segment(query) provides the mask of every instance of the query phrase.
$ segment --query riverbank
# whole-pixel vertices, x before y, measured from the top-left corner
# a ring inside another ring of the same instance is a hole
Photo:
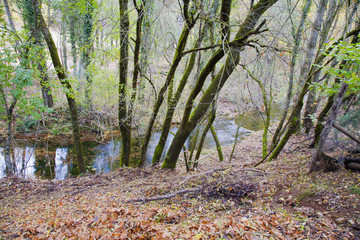
[[[354,239],[359,238],[360,188],[360,173],[346,170],[329,173],[307,174],[307,165],[311,156],[312,150],[307,149],[307,142],[304,137],[299,136],[292,138],[289,146],[276,161],[263,164],[254,169],[252,165],[260,160],[261,146],[261,133],[257,132],[238,143],[231,165],[227,161],[219,164],[215,151],[208,153],[201,161],[197,172],[186,173],[184,163],[180,161],[177,169],[172,171],[153,168],[122,168],[108,174],[85,176],[58,181],[5,178],[0,181],[0,236],[7,238],[69,238],[142,239],[249,239],[253,238],[298,239]],[[225,157],[229,157],[231,150],[231,146],[224,148]],[[154,201],[148,201],[161,196],[166,199]],[[189,191],[174,197],[170,194]]]

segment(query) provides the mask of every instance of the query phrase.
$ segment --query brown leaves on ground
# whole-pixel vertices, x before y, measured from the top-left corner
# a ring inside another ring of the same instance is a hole
[[[360,205],[359,196],[355,191],[359,185],[359,174],[343,170],[335,173],[306,174],[306,165],[312,152],[299,143],[296,152],[285,152],[275,161],[262,165],[257,169],[252,169],[251,165],[259,160],[258,155],[261,148],[260,143],[254,135],[239,144],[231,166],[226,163],[219,163],[212,158],[205,159],[200,163],[199,172],[186,173],[181,162],[178,169],[174,171],[149,168],[141,169],[134,168],[122,169],[104,176],[89,176],[59,181],[26,180],[17,178],[0,180],[0,236],[6,239],[187,239],[322,239],[352,239],[356,237],[346,226],[350,219],[355,227],[357,223],[356,214]],[[182,189],[199,187],[203,189],[197,193],[190,193],[170,199],[146,203],[128,204],[124,201],[134,198],[149,197],[173,193]],[[338,226],[335,220],[343,217],[343,225]],[[232,149],[224,149],[226,153]]]

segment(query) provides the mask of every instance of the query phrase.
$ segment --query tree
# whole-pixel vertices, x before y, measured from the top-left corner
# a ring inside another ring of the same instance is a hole
[[[55,43],[42,15],[40,5],[38,0],[25,0],[27,1],[31,1],[35,7],[39,23],[39,27],[42,33],[46,43],[57,75],[64,89],[69,108],[73,132],[74,143],[75,147],[77,162],[81,173],[85,173],[85,166],[82,147],[81,137],[78,120],[78,114],[76,101],[73,92],[72,86],[61,63],[57,50]]]
[[[38,52],[38,46],[32,44],[31,40],[23,41],[16,32],[7,28],[7,25],[2,17],[3,15],[2,9],[0,9],[0,24],[5,27],[0,28],[0,96],[0,113],[5,113],[4,117],[6,121],[7,125],[5,148],[5,156],[6,172],[9,177],[15,173],[16,173],[15,163],[11,159],[13,132],[12,127],[15,113],[26,115],[30,114],[37,119],[40,119],[41,113],[47,110],[35,96],[29,99],[25,97],[27,93],[28,88],[33,85],[33,79],[36,78],[37,72],[32,63],[39,61],[37,54]],[[11,28],[14,29],[13,25]]]
[[[154,155],[152,160],[152,164],[158,164],[163,153],[165,145],[171,126],[174,113],[175,113],[176,107],[180,99],[182,93],[187,83],[191,73],[195,65],[195,60],[197,51],[192,51],[186,67],[179,84],[174,94],[173,95],[172,85],[168,86],[172,89],[168,91],[168,99],[166,115],[162,126],[161,135],[159,139],[158,143],[155,149]],[[194,50],[200,47],[204,37],[210,29],[210,24],[205,24],[201,30],[197,39],[194,44]],[[214,2],[210,10],[209,22],[212,22],[219,6],[218,1],[214,1]]]
[[[195,24],[197,20],[196,13],[196,9],[192,12],[189,11],[189,0],[183,0],[183,11],[182,13],[185,20],[185,23],[178,41],[172,62],[164,83],[159,92],[156,99],[149,123],[148,124],[144,139],[142,146],[142,153],[141,158],[138,163],[139,167],[145,164],[146,156],[147,149],[150,139],[154,124],[160,108],[164,100],[164,96],[167,90],[168,90],[171,97],[172,96],[173,86],[174,77],[179,64],[183,57],[183,52],[186,46],[187,41],[191,30]],[[169,125],[164,125],[164,134]],[[182,93],[179,91],[178,95]],[[171,113],[167,116],[169,117]],[[158,152],[161,150],[157,150]],[[170,123],[171,125],[171,118]],[[181,89],[181,87],[178,88]]]
[[[84,66],[85,72],[86,81],[85,92],[85,98],[87,107],[91,110],[92,110],[92,99],[91,95],[92,75],[90,69],[89,69],[91,61],[91,55],[93,51],[93,23],[94,1],[92,0],[86,0],[85,3],[85,10],[83,18],[82,31],[82,49],[82,61]]]
[[[25,24],[25,28],[30,32],[29,37],[33,45],[36,45],[39,57],[35,62],[38,70],[40,74],[40,79],[41,91],[44,103],[44,105],[50,108],[53,107],[53,97],[51,93],[51,89],[45,61],[45,53],[42,46],[42,41],[41,36],[37,30],[38,26],[37,27],[38,23],[36,19],[35,9],[32,6],[28,1],[20,1],[20,8],[22,11],[22,15],[24,19]],[[13,32],[16,33],[15,26],[13,22],[10,10],[7,0],[4,0],[4,3],[9,21],[10,26]]]
[[[326,56],[338,45],[341,40],[349,38],[355,36],[359,33],[360,29],[357,25],[356,28],[328,46],[323,52],[319,51],[306,75],[304,83],[301,90],[298,95],[292,111],[289,117],[286,125],[287,129],[282,138],[274,149],[268,159],[269,161],[275,159],[280,153],[292,134],[294,134],[298,128],[300,123],[300,115],[303,105],[304,97],[308,92],[312,83],[313,76],[317,72],[321,70],[318,66],[322,64],[325,60]],[[328,64],[332,61],[328,61],[327,64]]]
[[[260,0],[257,4],[253,6],[235,36],[234,40],[228,43],[222,43],[229,47],[226,60],[223,66],[203,94],[197,107],[193,110],[193,102],[195,98],[199,93],[208,75],[209,75],[216,64],[225,54],[225,49],[221,48],[214,53],[200,74],[196,84],[187,101],[180,126],[172,142],[162,166],[164,168],[175,168],[181,149],[186,140],[192,131],[203,117],[216,96],[219,92],[239,62],[240,58],[240,53],[244,48],[249,37],[259,33],[264,23],[263,21],[256,29],[256,26],[260,18],[265,12],[268,9],[278,1],[276,0]]]
[[[327,54],[332,57],[335,57],[337,61],[343,63],[338,67],[334,67],[322,66],[325,71],[331,75],[336,77],[338,81],[329,87],[324,84],[318,84],[317,86],[330,95],[334,95],[337,90],[337,92],[325,124],[321,132],[319,142],[311,160],[310,172],[331,169],[332,165],[323,152],[324,147],[328,136],[335,123],[338,113],[347,90],[351,94],[358,94],[360,90],[360,43],[355,43],[349,44],[345,42],[340,42],[334,49],[332,53]]]
[[[119,0],[120,16],[120,45],[119,80],[119,125],[122,138],[122,149],[120,161],[120,166],[128,166],[131,148],[131,124],[128,120],[127,103],[126,101],[127,95],[128,61],[129,53],[128,54],[129,44],[129,27],[128,4],[128,0]]]

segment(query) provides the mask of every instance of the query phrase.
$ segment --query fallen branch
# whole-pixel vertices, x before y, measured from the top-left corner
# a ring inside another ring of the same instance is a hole
[[[191,189],[186,189],[180,190],[174,193],[163,195],[159,195],[154,197],[146,198],[139,198],[127,200],[126,203],[140,202],[145,203],[147,202],[160,200],[169,199],[181,194],[183,194],[191,192],[198,192],[202,189],[200,188],[189,188]]]
[[[258,172],[262,174],[265,174],[265,172],[261,170],[257,169],[249,168],[240,168],[236,169],[228,168],[220,168],[218,169],[212,170],[201,173],[194,175],[189,176],[184,179],[183,181],[178,184],[177,185],[177,186],[181,186],[182,185],[190,179],[201,176],[209,174],[220,171],[225,171],[230,170],[234,172],[241,171],[249,171]]]
[[[340,131],[353,140],[359,144],[360,144],[360,138],[359,140],[356,136],[349,132],[341,126],[338,124],[334,122],[333,125],[333,127]]]
[[[356,157],[345,157],[343,158],[344,164],[346,164],[352,162],[360,163],[360,158]]]

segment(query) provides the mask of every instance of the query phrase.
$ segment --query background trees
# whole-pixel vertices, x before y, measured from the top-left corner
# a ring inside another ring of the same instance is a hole
[[[342,69],[342,61],[328,54],[336,50],[340,40],[357,39],[358,31],[355,21],[358,17],[358,3],[342,1],[302,1],[298,2],[269,0],[243,2],[224,0],[182,1],[178,2],[151,0],[126,1],[64,0],[51,1],[51,8],[33,0],[24,0],[10,5],[9,11],[15,13],[18,8],[22,9],[21,16],[17,16],[15,23],[23,30],[43,61],[35,60],[36,72],[40,73],[40,85],[45,104],[49,107],[53,106],[50,91],[55,75],[47,69],[52,64],[66,96],[54,92],[55,107],[68,103],[73,127],[74,140],[77,144],[79,165],[82,171],[81,130],[79,126],[77,103],[86,113],[89,120],[92,116],[107,117],[118,120],[115,127],[113,122],[91,126],[91,128],[108,129],[119,128],[122,140],[120,166],[136,165],[143,166],[146,160],[149,141],[154,129],[161,129],[161,134],[152,161],[153,165],[163,161],[163,168],[174,168],[184,147],[187,140],[200,125],[207,125],[205,133],[209,130],[217,112],[223,112],[222,103],[229,102],[235,106],[239,114],[250,110],[257,111],[264,120],[263,149],[262,154],[263,160],[276,158],[292,134],[301,131],[301,121],[306,132],[312,132],[314,127],[312,121],[317,118],[315,133],[317,140],[324,117],[330,108],[334,94],[325,97],[318,86],[325,82],[331,86],[340,82],[328,71],[323,71],[322,66]],[[169,148],[164,147],[174,123],[180,125]],[[130,158],[134,152],[142,152],[135,161]],[[17,46],[15,41],[6,40],[7,44]],[[47,53],[42,46],[44,39],[48,47]],[[32,97],[25,93],[19,98]],[[48,19],[43,18],[46,9]]]

